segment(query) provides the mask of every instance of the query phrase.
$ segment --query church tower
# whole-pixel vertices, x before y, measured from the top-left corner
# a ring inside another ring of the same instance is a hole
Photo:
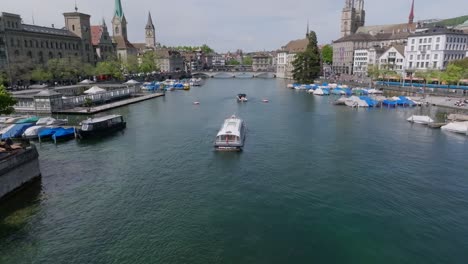
[[[127,61],[128,56],[137,56],[137,49],[128,41],[127,30],[127,23],[122,7],[121,0],[116,0],[115,5],[114,16],[112,21],[113,33],[113,41],[116,45],[117,53],[118,58],[123,61]]]
[[[150,12],[148,12],[148,20],[145,29],[145,38],[146,46],[150,48],[155,48],[156,46],[156,40],[155,29]]]
[[[364,26],[365,22],[364,0],[346,0],[344,9],[343,7],[341,22],[341,38],[356,33],[359,27]]]
[[[115,2],[115,6],[114,17],[112,21],[113,29],[113,34],[114,38],[119,37],[123,37],[123,39],[127,40],[127,22],[123,12],[122,5],[120,0],[116,0]]]

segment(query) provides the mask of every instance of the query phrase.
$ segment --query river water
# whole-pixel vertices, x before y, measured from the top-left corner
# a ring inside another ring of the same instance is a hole
[[[405,117],[427,110],[415,109],[355,109],[331,105],[333,98],[319,97],[287,89],[281,80],[243,79],[211,79],[203,86],[187,91],[168,92],[165,98],[159,98],[110,111],[124,115],[128,123],[125,131],[102,140],[83,142],[70,141],[56,146],[50,143],[38,144],[43,178],[0,206],[0,263],[308,263],[466,263],[468,256],[468,137],[451,134],[406,122]],[[248,129],[245,150],[241,153],[218,153],[213,151],[212,142],[224,119],[234,113],[245,120]],[[238,92],[245,92],[251,100],[243,105],[233,99]],[[261,102],[266,97],[270,103]]]

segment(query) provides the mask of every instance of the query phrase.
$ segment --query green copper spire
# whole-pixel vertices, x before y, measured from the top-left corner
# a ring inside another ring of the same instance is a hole
[[[123,13],[122,5],[120,0],[116,0],[115,3],[115,16],[120,17],[118,18],[122,18],[124,14]]]

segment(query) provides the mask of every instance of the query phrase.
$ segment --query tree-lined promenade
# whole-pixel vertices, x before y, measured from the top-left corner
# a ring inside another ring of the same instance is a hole
[[[418,79],[423,81],[425,85],[436,82],[438,84],[450,84],[459,86],[462,81],[466,81],[468,78],[468,58],[465,59],[454,61],[448,65],[446,70],[437,70],[435,69],[423,71],[414,71],[414,79]],[[402,77],[398,75],[397,71],[392,70],[388,65],[382,65],[380,68],[376,66],[370,66],[368,70],[368,75],[373,81],[380,80],[397,80],[401,81]]]
[[[100,62],[95,65],[85,63],[78,59],[73,58],[51,59],[45,64],[37,66],[31,65],[26,59],[19,63],[14,64],[4,72],[0,72],[1,80],[1,84],[11,86],[25,86],[34,83],[65,83],[63,84],[75,83],[81,80],[89,78],[93,79],[93,76],[105,76],[106,79],[120,81],[124,79],[125,74],[148,73],[159,71],[160,67],[157,63],[155,51],[145,52],[141,57],[133,56],[128,57],[126,62],[113,58]]]

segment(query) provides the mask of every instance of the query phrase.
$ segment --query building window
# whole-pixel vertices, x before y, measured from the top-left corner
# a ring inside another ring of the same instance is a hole
[[[436,43],[435,50],[439,50],[440,47],[438,43],[437,45]]]
[[[28,41],[26,40],[24,40],[24,47],[28,47]]]
[[[410,55],[410,60],[413,60],[413,55]]]
[[[75,31],[75,25],[72,25],[72,31]]]
[[[428,43],[432,43],[432,37],[428,39]]]
[[[438,58],[438,54],[434,54],[434,59],[437,60]]]
[[[415,39],[412,39],[411,44],[415,44]]]
[[[119,34],[119,27],[115,27],[115,33],[116,35]]]
[[[426,62],[425,64],[425,68],[428,68],[429,66],[429,62]]]
[[[14,56],[17,57],[21,54],[20,53],[19,50],[15,50],[14,52]]]
[[[436,40],[437,43],[440,42],[440,37],[437,37]]]

